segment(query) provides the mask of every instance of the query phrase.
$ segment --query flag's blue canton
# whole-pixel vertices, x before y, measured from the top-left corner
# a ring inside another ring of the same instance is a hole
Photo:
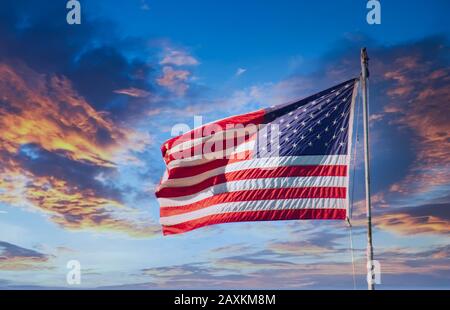
[[[351,80],[297,102],[273,107],[267,110],[264,129],[259,132],[257,150],[257,157],[280,156],[325,155],[340,155],[347,154],[349,122],[353,90],[356,80]],[[273,125],[278,126],[279,138],[279,144],[277,141]]]

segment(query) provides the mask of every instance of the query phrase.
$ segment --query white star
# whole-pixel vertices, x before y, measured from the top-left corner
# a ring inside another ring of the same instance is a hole
[[[334,120],[333,123],[335,126],[337,124],[337,120]]]
[[[310,104],[315,105],[316,103],[316,101],[315,100]]]
[[[321,124],[321,120],[318,120],[317,123],[318,124],[320,125]]]
[[[287,136],[285,139],[286,142],[290,140],[289,139]]]
[[[326,114],[326,117],[329,117],[330,115],[330,113],[328,111]]]
[[[327,103],[330,103],[331,101],[331,99],[327,99]]]
[[[314,114],[311,113],[310,116],[312,118],[314,118]]]
[[[342,111],[341,116],[344,117],[345,115],[344,111],[343,113]]]
[[[328,132],[329,128],[327,126],[325,129],[325,132]]]
[[[280,123],[283,123],[284,121],[284,119],[282,119],[281,118]]]
[[[290,112],[289,115],[292,115],[293,113],[294,112]]]
[[[289,128],[290,126],[290,124],[287,124],[286,127]]]
[[[344,86],[346,87],[344,88],[347,88],[351,85],[348,84]]]
[[[295,116],[294,119],[297,120],[298,118],[298,116]]]
[[[306,112],[307,110],[306,106],[305,108],[304,106],[303,111]]]
[[[336,96],[340,95],[340,94],[339,90],[336,94]]]
[[[319,133],[316,137],[318,138],[316,139],[320,139],[321,137]]]
[[[311,128],[310,126],[309,131],[312,132],[313,130],[312,126]]]
[[[299,138],[302,140],[306,139],[305,138],[305,136],[303,135]]]
[[[332,139],[336,139],[336,135],[333,135]]]
[[[309,142],[308,145],[311,146],[313,145],[312,142]]]
[[[345,102],[347,99],[348,98],[345,98],[341,101]]]
[[[303,126],[305,126],[306,124],[303,120],[301,124]]]
[[[298,145],[294,143],[293,146],[293,148],[296,148],[297,146]]]
[[[294,129],[293,132],[296,133],[297,133],[297,129]]]
[[[338,107],[336,106],[334,106],[334,110],[337,110]]]
[[[343,132],[345,129],[344,127],[341,127],[340,130],[341,131]]]
[[[341,147],[345,145],[343,144],[345,143],[341,142],[339,144]]]

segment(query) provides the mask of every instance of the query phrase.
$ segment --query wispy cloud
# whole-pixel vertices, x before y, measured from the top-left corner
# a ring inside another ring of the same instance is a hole
[[[50,256],[37,251],[21,247],[4,241],[0,241],[0,270],[17,271],[39,269],[48,269],[51,267],[46,263],[50,260]]]
[[[183,96],[190,86],[186,83],[191,73],[186,70],[177,70],[172,67],[168,66],[163,66],[163,76],[156,80],[158,84],[167,88],[174,93],[179,96]]]
[[[174,49],[175,48],[165,48],[164,53],[164,54],[161,61],[160,62],[161,65],[165,65],[186,66],[194,66],[199,64],[199,61],[195,58],[187,53],[186,51]]]
[[[243,74],[248,70],[244,68],[238,68],[235,74],[237,76],[239,76]]]
[[[119,89],[114,91],[115,93],[125,95],[132,97],[143,98],[150,96],[151,93],[150,92],[145,90],[132,87],[131,88],[123,89]]]

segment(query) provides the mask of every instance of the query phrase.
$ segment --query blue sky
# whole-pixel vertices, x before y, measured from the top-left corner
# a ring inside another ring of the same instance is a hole
[[[450,196],[448,104],[450,93],[448,1],[382,1],[382,24],[370,26],[366,22],[365,1],[225,1],[135,1],[82,1],[82,25],[70,26],[65,23],[65,3],[6,1],[0,11],[0,101],[0,163],[0,287],[66,287],[67,260],[78,259],[82,267],[82,287],[173,288],[353,288],[348,231],[345,223],[316,221],[226,224],[205,228],[175,237],[163,237],[158,222],[158,206],[153,188],[165,170],[158,146],[170,137],[171,128],[179,122],[193,126],[195,115],[202,116],[205,122],[301,98],[359,75],[359,48],[367,45],[371,62],[371,142],[372,150],[375,257],[382,263],[382,288],[449,288],[448,240]],[[354,237],[358,289],[364,289],[365,230],[363,193],[362,142],[358,141],[355,171]],[[361,135],[361,121],[357,132]]]

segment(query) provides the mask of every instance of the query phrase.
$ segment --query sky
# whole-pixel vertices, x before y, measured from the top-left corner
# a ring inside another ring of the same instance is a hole
[[[366,233],[361,109],[356,109],[354,175],[352,185],[354,279],[349,227],[342,221],[292,221],[224,224],[202,228],[185,234],[163,237],[158,220],[160,211],[153,192],[165,169],[159,146],[170,137],[173,126],[182,123],[193,127],[195,115],[206,122],[302,98],[359,75],[360,47],[367,47],[370,59],[370,113],[374,256],[381,264],[381,289],[450,289],[450,77],[449,22],[450,2],[445,0],[381,1],[381,25],[368,25],[366,1],[199,1],[136,0],[124,1],[81,1],[81,25],[67,25],[65,1],[41,1],[5,0],[0,8],[0,288],[15,289],[19,288],[210,289],[278,288],[287,289],[365,289],[365,257]],[[81,266],[81,285],[70,285],[66,282],[67,262],[77,259]]]

